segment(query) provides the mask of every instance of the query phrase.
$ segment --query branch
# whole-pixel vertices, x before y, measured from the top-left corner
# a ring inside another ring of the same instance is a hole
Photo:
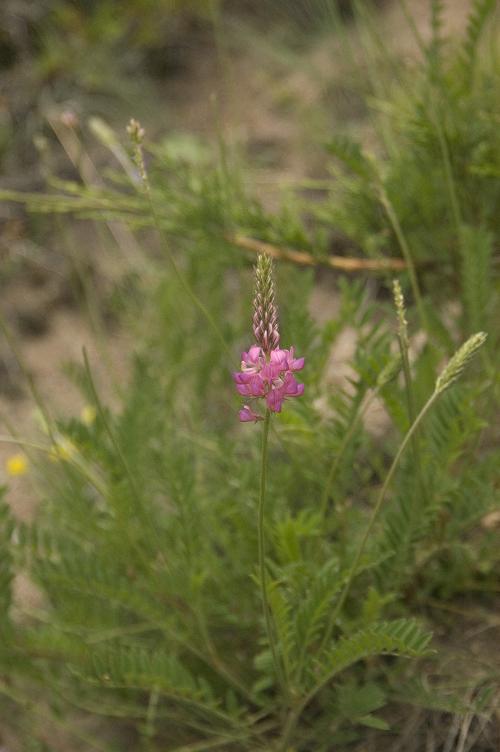
[[[335,269],[347,272],[354,272],[363,271],[380,273],[389,271],[394,272],[407,270],[407,265],[404,260],[392,258],[368,259],[331,255],[323,259],[317,259],[308,252],[289,248],[280,248],[274,245],[238,234],[225,235],[228,242],[238,247],[256,253],[265,253],[274,258],[290,261],[299,265],[308,266],[325,265]]]

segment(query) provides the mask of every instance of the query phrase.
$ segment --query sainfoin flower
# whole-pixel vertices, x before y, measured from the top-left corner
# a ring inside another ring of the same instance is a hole
[[[234,373],[233,377],[239,394],[252,400],[264,399],[268,409],[277,413],[281,412],[283,402],[290,397],[302,396],[304,390],[304,385],[298,382],[293,373],[300,370],[304,367],[304,358],[295,358],[293,347],[288,350],[278,348],[270,351],[269,355],[265,354],[261,347],[254,345],[249,351],[242,354],[241,371]],[[241,422],[257,421],[263,418],[246,404],[240,412],[240,418]]]
[[[304,367],[304,358],[296,358],[293,346],[288,350],[279,348],[280,339],[277,310],[274,299],[274,286],[272,274],[272,263],[269,257],[261,254],[258,258],[256,270],[256,281],[254,303],[253,329],[257,342],[246,352],[242,353],[241,370],[233,374],[237,390],[243,396],[253,401],[264,400],[268,410],[277,413],[281,412],[283,403],[287,398],[301,396],[305,386],[296,380],[294,373]],[[245,404],[239,414],[241,422],[256,422],[264,418],[249,405]]]

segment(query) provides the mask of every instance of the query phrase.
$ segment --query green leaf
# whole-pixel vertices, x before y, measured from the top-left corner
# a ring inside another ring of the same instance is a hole
[[[431,633],[424,631],[415,620],[400,619],[390,622],[379,622],[366,629],[361,630],[352,636],[343,638],[322,660],[323,674],[322,684],[326,684],[329,680],[360,660],[368,657],[380,655],[395,655],[409,657],[418,657],[428,653],[428,646],[431,639]]]
[[[384,720],[376,716],[368,715],[358,719],[359,723],[365,726],[372,728],[386,731],[391,729],[390,728],[389,724]]]

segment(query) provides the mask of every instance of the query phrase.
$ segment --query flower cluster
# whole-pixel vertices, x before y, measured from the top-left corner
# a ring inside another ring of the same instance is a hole
[[[277,309],[275,299],[272,261],[266,254],[259,254],[255,271],[255,289],[253,305],[253,331],[257,344],[250,347],[249,351],[242,354],[241,371],[234,373],[233,377],[238,391],[242,396],[254,399],[265,399],[267,410],[274,412],[281,412],[283,402],[288,397],[301,396],[304,391],[304,385],[297,382],[293,374],[304,367],[304,358],[295,358],[293,346],[288,350],[279,348],[280,340]],[[241,422],[256,422],[264,418],[246,404],[239,414]]]
[[[232,374],[238,391],[242,396],[253,398],[265,398],[268,409],[273,412],[281,412],[283,401],[288,397],[301,396],[304,391],[304,385],[297,382],[293,374],[304,367],[304,358],[295,359],[293,346],[290,350],[272,349],[268,357],[260,346],[255,345],[242,354],[241,371]],[[250,405],[245,405],[239,414],[240,421],[245,422],[263,420],[262,416],[254,412]]]

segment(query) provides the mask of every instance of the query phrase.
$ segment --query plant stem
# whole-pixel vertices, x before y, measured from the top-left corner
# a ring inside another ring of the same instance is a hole
[[[427,318],[417,277],[414,262],[411,251],[405,236],[393,205],[380,178],[379,187],[379,196],[393,230],[395,234],[406,262],[411,286],[421,325],[424,331],[428,332]]]
[[[220,342],[227,356],[231,354],[229,348],[221,331],[212,315],[205,305],[197,295],[192,288],[186,277],[182,272],[177,263],[168,238],[166,233],[163,229],[157,212],[153,197],[151,186],[143,157],[142,148],[138,149],[137,156],[140,161],[140,172],[152,219],[155,227],[164,245],[170,264],[175,275],[185,292],[194,304],[205,318]]]
[[[320,504],[320,514],[323,520],[326,514],[330,495],[333,483],[341,460],[351,440],[360,421],[378,394],[378,390],[374,389],[368,396],[363,398],[358,405],[353,416],[349,427],[345,433],[338,451],[333,459],[324,488]]]
[[[408,347],[408,343],[404,336],[399,333],[398,338],[402,361],[408,413],[410,426],[414,423],[416,414],[411,377]],[[425,501],[426,494],[421,462],[418,435],[415,433],[411,440],[412,450],[414,456],[417,479],[421,500]],[[412,522],[411,527],[413,530],[414,514],[414,509],[412,505],[411,512]]]
[[[332,614],[322,643],[322,647],[326,645],[331,636],[337,618],[344,604],[357,572],[358,567],[369,537],[382,506],[388,489],[400,460],[406,448],[413,438],[417,429],[425,416],[441,393],[435,390],[418,415],[405,436],[395,456],[378,496],[377,501],[374,507],[367,527],[358,548],[349,572],[348,578],[341,595]],[[307,694],[290,713],[284,729],[282,748],[283,752],[287,752],[289,742],[302,712],[319,691],[324,688],[336,671],[336,669],[325,677],[314,687]]]
[[[260,492],[259,494],[258,517],[258,562],[262,602],[267,636],[271,651],[276,674],[278,681],[286,693],[286,686],[279,658],[272,625],[270,608],[268,598],[265,558],[264,521],[264,513],[267,473],[267,468],[268,440],[270,420],[270,412],[267,408],[263,426],[261,456]]]
[[[159,532],[158,527],[151,510],[144,502],[140,487],[132,471],[118,439],[107,416],[96,387],[87,352],[83,347],[83,356],[85,373],[92,398],[105,431],[122,466],[136,504],[137,511],[141,516],[146,526],[150,528],[153,536],[156,540],[158,555],[166,569],[169,568],[163,552],[164,543]],[[138,542],[134,540],[129,530],[125,532],[129,536],[132,546],[137,552],[146,569],[150,566],[150,562]]]

